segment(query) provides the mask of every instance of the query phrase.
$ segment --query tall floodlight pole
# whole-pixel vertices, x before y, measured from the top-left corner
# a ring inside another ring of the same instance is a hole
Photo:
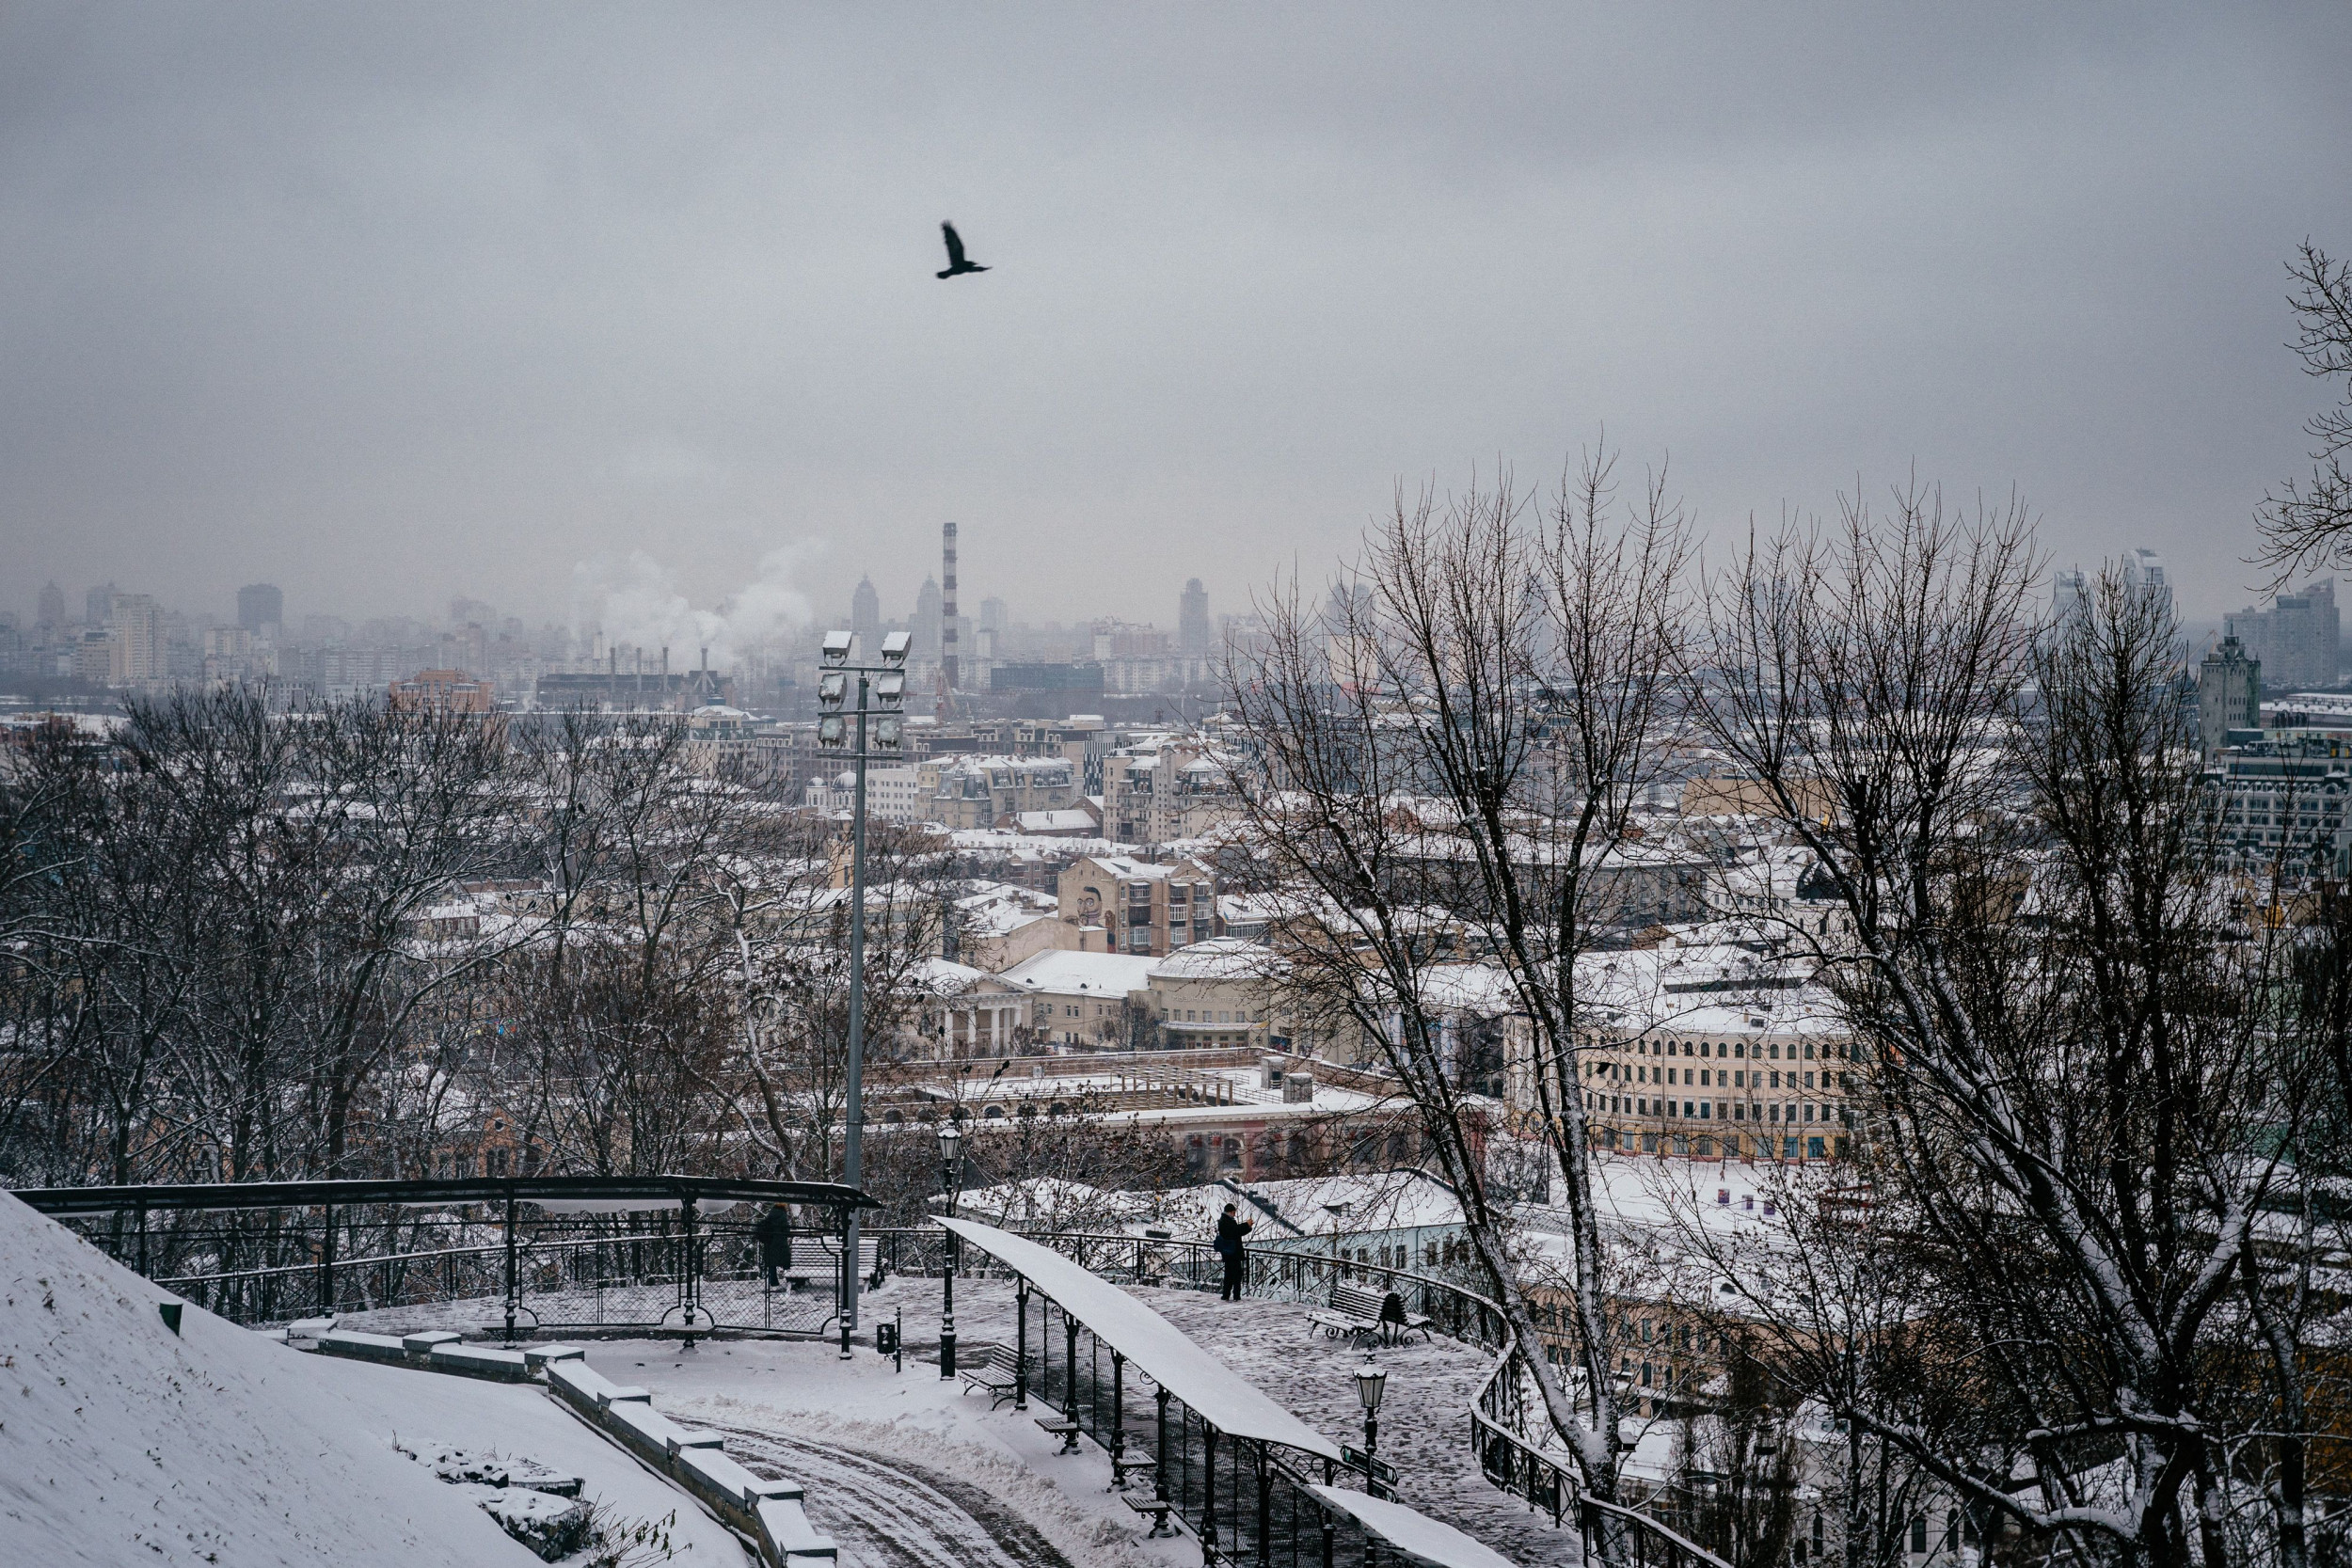
[[[902,745],[902,709],[909,634],[898,631],[883,637],[880,665],[851,665],[847,662],[853,644],[850,631],[826,633],[818,693],[820,711],[818,738],[820,749],[839,749],[852,741],[849,720],[854,716],[851,872],[850,895],[850,978],[843,1180],[849,1187],[862,1188],[862,1164],[866,808],[866,772],[869,756],[879,754],[895,761]],[[859,1212],[854,1204],[846,1210],[839,1309],[842,1357],[850,1356],[862,1281],[859,1263]],[[848,705],[850,676],[856,675],[856,704]]]

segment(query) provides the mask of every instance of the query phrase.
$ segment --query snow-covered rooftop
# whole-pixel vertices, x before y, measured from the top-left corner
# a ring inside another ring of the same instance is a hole
[[[1022,990],[1123,998],[1130,992],[1144,989],[1158,959],[1146,956],[1055,950],[1036,954],[1002,973],[1000,980]]]
[[[1291,966],[1264,945],[1237,938],[1218,938],[1189,944],[1169,954],[1149,972],[1153,978],[1190,980],[1234,980],[1269,978]]]

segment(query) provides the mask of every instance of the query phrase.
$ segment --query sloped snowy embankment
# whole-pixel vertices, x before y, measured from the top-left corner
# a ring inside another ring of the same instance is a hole
[[[376,1566],[537,1564],[538,1560],[476,1507],[469,1489],[448,1485],[393,1448],[450,1441],[527,1456],[587,1478],[586,1494],[627,1514],[660,1517],[675,1509],[682,1562],[737,1565],[743,1553],[724,1530],[556,1407],[538,1390],[310,1357],[188,1306],[177,1338],[162,1323],[156,1304],[176,1299],[0,1192],[0,1562],[31,1564],[180,1562]]]

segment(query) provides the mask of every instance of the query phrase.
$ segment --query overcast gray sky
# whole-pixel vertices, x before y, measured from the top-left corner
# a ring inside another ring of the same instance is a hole
[[[2192,613],[2246,600],[2253,504],[2301,458],[2300,422],[2323,396],[2286,352],[2283,259],[2304,235],[2352,251],[2352,8],[2301,7],[1708,6],[0,6],[0,607],[104,579],[222,613],[241,581],[276,579],[300,613],[436,612],[462,590],[515,613],[555,616],[637,550],[698,605],[758,578],[838,621],[861,570],[903,614],[950,517],[962,525],[965,604],[1000,593],[1025,620],[1115,612],[1172,625],[1178,583],[1198,574],[1222,611],[1292,559],[1321,571],[1403,479],[1458,483],[1503,454],[1532,478],[1605,427],[1636,467],[1670,456],[1682,493],[1716,529],[1920,472],[1962,492],[2022,490],[2061,563],[2147,543],[2169,554]],[[952,216],[989,274],[940,283],[939,219]]]

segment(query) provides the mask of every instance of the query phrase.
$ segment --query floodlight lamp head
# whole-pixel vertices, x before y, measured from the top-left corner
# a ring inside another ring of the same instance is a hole
[[[818,685],[818,698],[821,705],[828,708],[839,707],[846,701],[848,677],[846,672],[835,670],[821,673]]]
[[[830,714],[820,717],[818,733],[818,745],[828,748],[839,748],[846,742],[846,718],[839,714]]]
[[[883,663],[891,665],[903,665],[906,661],[911,642],[911,634],[902,630],[886,634],[882,641],[881,654]]]
[[[902,745],[902,720],[898,714],[886,713],[876,717],[871,733],[873,742],[877,750],[896,751]]]
[[[831,664],[839,664],[846,661],[851,647],[852,634],[845,630],[830,630],[825,634],[822,649],[822,656],[825,662]]]
[[[885,671],[874,678],[872,690],[884,707],[898,707],[904,702],[906,676],[902,671]]]

